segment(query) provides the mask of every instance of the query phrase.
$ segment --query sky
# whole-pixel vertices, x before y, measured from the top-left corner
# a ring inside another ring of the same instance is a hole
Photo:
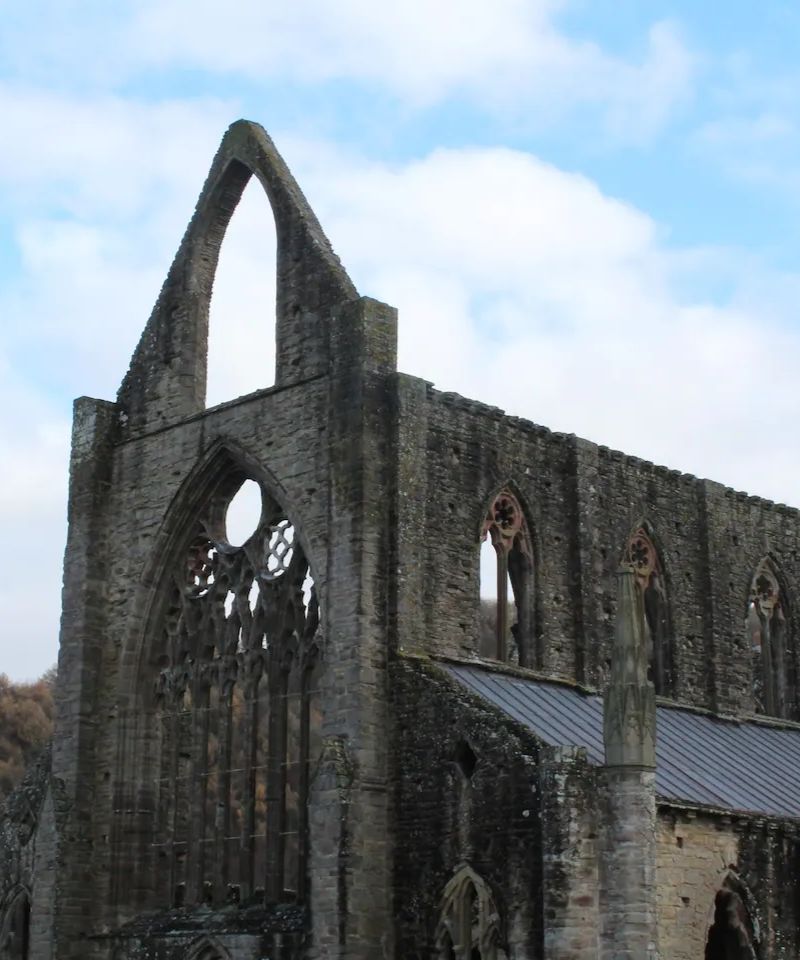
[[[171,262],[222,133],[239,116],[263,123],[289,164],[359,291],[400,308],[400,369],[537,422],[772,499],[800,506],[800,388],[800,216],[800,6],[795,2],[659,3],[636,0],[405,0],[399,5],[363,0],[230,0],[222,7],[207,0],[29,0],[0,0],[0,508],[10,554],[0,584],[0,622],[5,624],[0,670],[19,680],[38,676],[56,660],[72,399],[82,394],[112,400]],[[274,228],[267,200],[251,182],[225,236],[212,304],[208,403],[216,403],[273,382]]]

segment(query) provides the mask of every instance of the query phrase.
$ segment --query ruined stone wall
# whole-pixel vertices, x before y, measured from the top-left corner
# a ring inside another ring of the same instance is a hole
[[[116,641],[104,643],[95,710],[109,721],[100,728],[92,772],[95,796],[93,831],[99,843],[95,870],[110,912],[101,922],[112,925],[127,920],[150,905],[144,863],[149,863],[150,851],[145,849],[150,827],[145,811],[153,808],[154,798],[138,791],[138,767],[130,767],[144,745],[138,739],[149,734],[141,715],[137,685],[150,608],[158,592],[167,539],[189,521],[191,500],[173,517],[169,509],[183,487],[223,443],[244,454],[254,471],[272,480],[275,495],[297,519],[320,594],[326,599],[327,561],[327,462],[324,435],[329,423],[321,416],[327,405],[327,385],[321,381],[301,387],[276,388],[247,401],[223,406],[184,424],[125,442],[115,448],[106,508],[108,543],[125,545],[125,549],[111,551],[105,584],[106,622],[103,635]]]
[[[341,844],[337,785],[314,794],[320,812],[312,812],[312,832],[326,835],[334,844],[312,843],[312,871],[318,935],[324,955],[351,937],[368,948],[385,934],[380,898],[388,896],[381,876],[389,860],[385,775],[385,634],[385,573],[386,535],[385,456],[379,449],[388,433],[382,423],[380,381],[368,380],[358,366],[348,373],[345,361],[333,384],[325,379],[267,391],[239,402],[227,404],[175,426],[112,445],[108,481],[92,521],[103,528],[91,543],[104,572],[99,590],[102,618],[92,661],[94,672],[87,712],[105,721],[93,729],[93,741],[78,742],[73,724],[60,724],[57,741],[61,767],[80,771],[80,810],[76,809],[69,857],[76,857],[79,841],[90,854],[81,858],[81,884],[71,885],[71,897],[82,902],[63,932],[78,944],[87,935],[116,925],[153,906],[142,866],[151,856],[145,848],[153,805],[152,784],[138,783],[133,758],[148,746],[137,739],[149,734],[138,709],[135,685],[150,606],[158,589],[163,547],[187,515],[172,516],[169,508],[198,467],[222,444],[241,454],[298,523],[324,611],[326,673],[322,701],[323,735],[349,753],[373,788],[366,796],[358,783],[351,789],[346,810],[357,820],[349,829],[346,851]],[[62,650],[64,700],[85,693],[86,665],[68,639]],[[338,874],[348,869],[348,855],[364,866],[349,887],[349,904],[340,903]],[[97,941],[83,952],[105,957],[106,943]],[[340,401],[332,405],[331,391],[342,390]]]
[[[798,847],[795,827],[768,822],[661,808],[657,831],[658,920],[660,955],[675,960],[693,960],[703,956],[710,926],[713,922],[715,896],[731,875],[747,892],[752,918],[757,925],[759,940],[757,949],[760,960],[788,960],[797,956],[800,948],[800,885],[798,881]]]
[[[52,780],[49,748],[34,761],[23,780],[4,802],[0,827],[0,935],[5,941],[9,932],[8,927],[15,904],[21,896],[30,906],[29,946],[30,956],[42,960],[48,960],[52,955],[54,932],[53,898],[55,889],[58,829],[63,825],[66,807],[59,783]]]
[[[800,599],[793,601],[792,586],[800,582],[800,516],[796,510],[752,497],[503,414],[500,410],[435,390],[423,381],[403,376],[398,379],[397,492],[398,601],[396,635],[400,648],[467,657],[477,653],[480,527],[493,494],[507,484],[518,494],[529,524],[535,556],[535,663],[541,671],[603,688],[607,679],[616,602],[614,577],[630,533],[644,521],[651,531],[664,569],[674,647],[675,700],[731,713],[752,712],[750,647],[744,636],[744,618],[751,579],[760,559],[771,555],[785,583],[793,638],[800,632]]]
[[[396,315],[391,308],[357,295],[296,185],[261,128],[238,122],[226,134],[193,218],[115,403],[85,399],[76,402],[53,772],[64,786],[67,820],[58,840],[58,879],[54,894],[56,958],[105,958],[113,948],[113,931],[140,913],[168,906],[153,899],[153,850],[155,725],[141,688],[144,664],[159,662],[149,637],[168,558],[225,472],[258,479],[296,525],[320,600],[324,660],[321,699],[323,755],[312,791],[310,812],[312,929],[311,956],[366,958],[387,942],[391,848],[388,818],[386,633],[388,590],[390,383],[396,359]],[[209,301],[219,248],[229,217],[251,172],[265,187],[275,213],[278,244],[276,387],[209,410],[203,410]]]
[[[630,533],[646,521],[660,553],[671,610],[677,700],[730,712],[750,711],[751,655],[742,624],[751,577],[760,559],[770,554],[788,588],[791,630],[800,616],[790,592],[800,576],[800,526],[797,513],[537,426],[395,372],[396,318],[392,308],[357,295],[287,170],[261,128],[236,123],[223,143],[179,252],[115,403],[82,398],[75,409],[53,781],[59,787],[42,809],[38,866],[20,848],[16,855],[35,882],[33,926],[37,955],[57,960],[175,956],[178,948],[191,950],[198,928],[151,927],[118,929],[155,908],[151,836],[154,802],[151,761],[156,739],[140,690],[150,616],[158,601],[165,561],[213,480],[228,468],[259,479],[298,525],[320,598],[324,644],[322,748],[310,794],[311,919],[306,956],[363,960],[378,956],[430,957],[442,891],[461,863],[468,863],[485,880],[500,909],[503,945],[512,958],[593,956],[598,911],[596,777],[579,753],[539,751],[533,739],[410,654],[474,658],[478,650],[479,535],[492,495],[509,485],[521,502],[531,534],[535,571],[532,663],[541,673],[602,687],[607,680],[616,602],[615,574]],[[221,239],[250,171],[263,183],[274,208],[278,238],[277,387],[204,411],[208,306]],[[740,832],[736,862],[754,891],[769,957],[788,957],[797,911],[784,903],[795,841],[751,828]],[[711,884],[709,868],[680,858],[707,845],[712,828],[689,845],[661,836],[666,884],[661,901],[662,926],[692,893],[671,893],[694,877]],[[242,958],[263,949],[236,917],[213,918]],[[394,655],[390,706],[388,661]]]
[[[541,795],[538,768],[538,750],[531,738],[481,701],[460,689],[437,668],[416,660],[400,658],[392,666],[394,780],[396,819],[394,912],[397,933],[396,956],[411,960],[426,960],[435,955],[434,942],[444,888],[459,866],[466,863],[490,886],[500,915],[502,942],[510,960],[532,960],[542,957]],[[474,769],[469,753],[463,753],[465,745],[474,756]]]

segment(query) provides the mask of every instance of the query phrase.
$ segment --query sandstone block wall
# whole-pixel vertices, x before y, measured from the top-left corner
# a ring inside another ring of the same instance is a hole
[[[748,893],[748,904],[759,932],[758,955],[761,960],[788,960],[797,956],[800,949],[800,890],[797,877],[798,851],[796,830],[791,826],[754,819],[720,816],[661,808],[657,833],[658,923],[661,956],[676,960],[692,960],[703,955],[709,929],[713,921],[715,896],[729,876]]]

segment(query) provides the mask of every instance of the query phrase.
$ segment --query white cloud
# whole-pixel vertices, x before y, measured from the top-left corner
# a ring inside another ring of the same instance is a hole
[[[375,164],[339,165],[313,148],[293,143],[294,162],[343,259],[364,291],[400,307],[401,365],[406,370],[537,421],[780,500],[800,503],[797,469],[766,472],[751,443],[767,414],[777,437],[786,437],[786,460],[800,465],[792,449],[791,426],[800,414],[800,399],[793,387],[800,337],[788,323],[795,304],[798,277],[774,278],[751,258],[741,278],[742,257],[729,252],[727,284],[734,292],[727,302],[716,303],[698,293],[712,253],[700,250],[693,273],[693,251],[670,251],[650,217],[601,193],[593,183],[518,152],[503,150],[439,151],[420,162],[394,170]],[[758,291],[773,286],[773,298],[763,306]],[[718,272],[725,252],[715,251]]]
[[[3,527],[7,558],[6,568],[0,582],[0,612],[4,625],[3,663],[0,672],[6,672],[17,678],[36,678],[56,661],[62,562],[66,513],[69,423],[62,411],[55,410],[5,363],[0,354],[0,463],[4,464],[0,488],[0,521]]]
[[[154,105],[113,96],[86,98],[0,81],[0,114],[3,118],[3,149],[0,153],[0,191],[4,203],[26,211],[46,209],[74,218],[92,217],[107,220],[155,215],[157,224],[159,208],[165,204],[169,215],[179,208],[188,214],[197,192],[195,183],[202,178],[219,140],[220,132],[237,114],[237,103],[213,98],[190,100],[163,100]]]
[[[718,64],[714,85],[710,88],[707,106],[692,138],[692,144],[697,154],[710,160],[716,167],[735,180],[778,192],[795,200],[800,199],[800,116],[796,94],[800,77],[793,64],[788,68],[778,59],[776,63],[756,63],[750,55],[730,56]]]
[[[214,0],[146,0],[97,11],[76,29],[75,16],[66,16],[62,5],[49,0],[27,28],[9,26],[0,41],[0,59],[23,76],[106,90],[130,80],[186,69],[228,80],[232,77],[268,85],[273,96],[286,84],[310,88],[339,80],[396,97],[402,108],[416,109],[459,99],[476,104],[532,128],[564,122],[576,108],[587,106],[603,132],[627,142],[646,140],[658,132],[692,90],[696,63],[674,22],[656,21],[639,41],[640,49],[627,58],[610,52],[588,39],[576,39],[559,23],[560,14],[572,5],[564,0],[497,0],[490,7],[480,0],[406,0],[402,3],[376,3],[372,0],[298,0],[292,3],[265,3],[261,0],[230,0],[222,14]],[[76,128],[75,148],[80,149],[80,127]],[[29,37],[34,31],[38,42],[32,48]],[[587,127],[589,113],[582,115],[582,126]]]
[[[796,276],[773,279],[753,261],[740,279],[741,260],[725,268],[725,251],[669,250],[656,223],[640,211],[603,194],[593,182],[518,151],[499,149],[441,150],[402,166],[371,162],[320,143],[276,137],[360,290],[399,306],[402,369],[531,419],[781,500],[800,502],[792,427],[800,414],[800,396],[794,388],[798,337],[787,324],[800,281]],[[40,672],[54,659],[54,645],[34,658],[34,637],[52,641],[57,630],[65,480],[66,410],[63,390],[112,397],[185,225],[211,155],[206,125],[190,107],[183,142],[189,156],[189,174],[177,160],[180,144],[162,144],[137,177],[138,158],[155,130],[167,139],[171,128],[149,126],[137,109],[116,117],[122,149],[95,167],[68,153],[61,163],[66,192],[82,198],[69,216],[20,222],[21,271],[0,297],[0,317],[12,317],[2,344],[0,362],[15,374],[0,394],[0,459],[9,466],[0,517],[19,547],[0,593],[0,615],[26,642],[3,665],[16,676]],[[254,346],[252,328],[272,312],[272,229],[269,212],[257,188],[249,188],[224,246],[212,317],[215,401],[270,381],[270,345]],[[735,291],[727,302],[714,302],[698,292],[710,262]],[[90,191],[96,177],[101,191],[118,182],[131,183],[132,195],[112,206],[110,222]],[[22,188],[33,191],[50,176],[51,160],[32,157],[40,171],[22,170]],[[774,291],[765,313],[756,312],[762,288]],[[4,167],[0,179],[9,188],[17,168]],[[769,422],[768,470],[760,447]],[[93,142],[103,124],[89,124],[87,136]]]

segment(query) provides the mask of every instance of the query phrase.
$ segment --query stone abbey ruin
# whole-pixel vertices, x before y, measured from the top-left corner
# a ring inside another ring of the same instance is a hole
[[[396,371],[396,311],[358,294],[275,147],[260,127],[240,120],[226,132],[193,217],[115,402],[81,398],[75,404],[55,737],[6,806],[0,836],[0,957],[10,960],[635,960],[788,960],[800,954],[800,645],[800,515],[795,511],[514,418]],[[274,387],[205,408],[208,310],[218,253],[230,216],[251,176],[260,181],[273,208],[277,232],[276,378]],[[225,512],[246,480],[260,488],[261,520],[244,543],[229,542]],[[489,642],[480,632],[479,553],[487,541],[494,550],[498,587]]]

